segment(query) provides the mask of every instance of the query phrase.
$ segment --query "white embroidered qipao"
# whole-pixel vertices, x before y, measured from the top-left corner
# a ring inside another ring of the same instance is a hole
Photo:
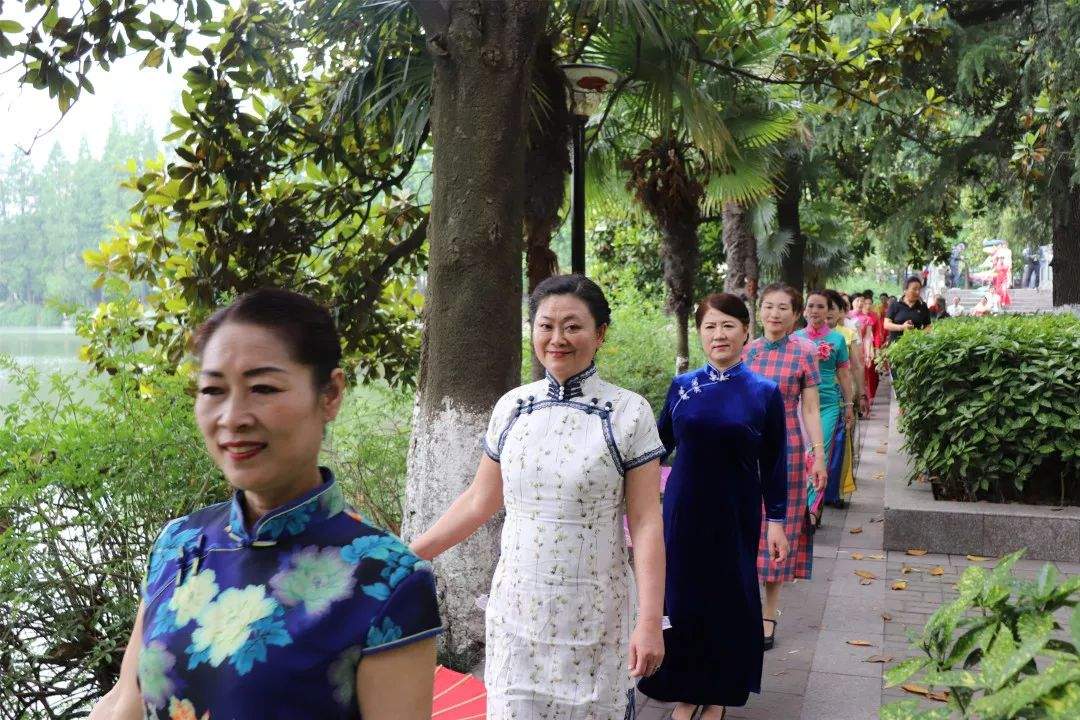
[[[485,440],[485,453],[501,464],[506,515],[500,553],[487,607],[485,680],[488,690],[488,719],[496,720],[610,720],[624,716],[627,659],[631,617],[630,578],[620,517],[624,502],[624,473],[660,456],[664,452],[648,402],[636,394],[603,381],[592,367],[561,385],[551,377],[510,391],[495,406]]]

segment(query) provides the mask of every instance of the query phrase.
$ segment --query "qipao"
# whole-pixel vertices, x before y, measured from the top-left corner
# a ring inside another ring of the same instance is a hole
[[[260,518],[249,531],[244,522],[241,490],[230,501],[214,505],[168,523],[153,545],[143,588],[144,615],[137,675],[147,718],[189,720],[264,718],[360,719],[355,676],[361,658],[441,633],[433,576],[427,564],[415,557],[397,537],[368,525],[346,503],[341,489],[328,469],[322,468],[323,485]]]
[[[642,397],[601,380],[592,366],[561,384],[551,376],[508,392],[495,406],[484,442],[485,452],[501,466],[506,515],[501,538],[501,555],[494,576],[487,608],[485,673],[489,720],[607,720],[624,717],[628,645],[632,615],[629,568],[620,518],[624,503],[624,480],[626,472],[661,456],[663,450],[650,407]]]

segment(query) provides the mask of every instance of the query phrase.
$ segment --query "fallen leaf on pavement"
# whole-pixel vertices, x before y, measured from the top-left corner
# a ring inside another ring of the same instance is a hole
[[[925,549],[913,548],[907,550],[905,554],[912,556],[924,556],[929,552]]]
[[[848,640],[847,644],[854,646],[867,647],[871,647],[874,645],[868,641],[862,640]]]
[[[910,693],[926,696],[928,695],[930,691],[927,687],[918,684],[909,683],[901,685],[902,689]]]
[[[906,590],[908,584],[907,581],[901,580],[895,580],[891,585],[891,590]]]
[[[860,580],[860,585],[872,585],[872,580],[868,579],[864,579]]]
[[[930,692],[926,694],[926,697],[933,700],[941,702],[947,702],[949,697],[949,692],[946,690],[938,692]]]
[[[856,527],[849,530],[850,535],[851,534],[858,534],[862,532],[863,530],[861,526],[860,527]]]
[[[854,573],[861,578],[868,580],[873,580],[878,578],[874,573],[864,570],[855,570]]]
[[[865,556],[860,552],[853,552],[849,555],[851,559],[856,561],[864,559]]]
[[[881,454],[886,454],[887,452],[887,448],[883,446],[882,447],[878,447],[875,451],[876,453]]]
[[[886,556],[882,554],[873,554],[866,556],[870,559],[875,560],[885,560]]]
[[[909,566],[905,563],[903,564],[902,565],[901,570],[902,574],[907,574],[913,571],[914,569],[910,566]]]
[[[889,622],[893,619],[891,614],[887,613],[882,613],[881,615],[882,619],[886,622]]]
[[[966,555],[967,560],[974,562],[980,562],[987,561],[993,558],[982,556],[974,555],[968,554],[970,555]]]
[[[930,571],[931,576],[940,576],[944,575],[945,571],[942,566],[934,566]]]
[[[893,656],[889,655],[874,655],[864,660],[864,662],[871,663],[888,663],[893,660]]]

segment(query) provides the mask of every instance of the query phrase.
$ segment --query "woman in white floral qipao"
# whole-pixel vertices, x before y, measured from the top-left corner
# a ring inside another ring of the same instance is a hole
[[[661,623],[664,568],[658,458],[664,452],[648,402],[636,394],[601,380],[592,362],[610,321],[610,309],[599,286],[581,275],[551,277],[536,288],[529,300],[533,347],[547,371],[544,379],[507,392],[495,405],[484,442],[485,453],[473,482],[432,528],[412,542],[413,552],[428,560],[468,537],[500,508],[506,507],[500,559],[493,578],[487,609],[485,681],[488,689],[489,720],[606,720],[624,717],[628,674],[639,677],[653,674],[664,656]],[[620,517],[625,504],[634,543],[638,601],[636,622],[631,633],[630,573]]]

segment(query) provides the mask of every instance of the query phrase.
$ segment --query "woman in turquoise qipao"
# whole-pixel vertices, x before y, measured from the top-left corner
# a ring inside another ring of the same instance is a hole
[[[245,296],[212,317],[194,336],[201,367],[195,416],[211,455],[235,490],[232,499],[172,521],[161,531],[150,553],[139,612],[117,686],[96,706],[91,718],[151,718],[175,720],[319,719],[416,720],[431,718],[434,635],[441,631],[432,573],[397,537],[368,525],[348,505],[331,471],[316,465],[324,427],[338,412],[344,387],[338,339],[328,314],[311,300],[287,291],[261,290]]]

